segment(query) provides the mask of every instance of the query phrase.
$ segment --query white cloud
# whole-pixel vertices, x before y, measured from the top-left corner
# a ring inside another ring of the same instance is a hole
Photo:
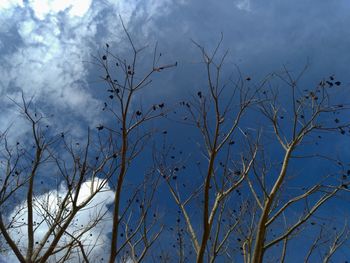
[[[22,16],[16,16],[14,10],[15,4],[9,10],[0,10],[0,13],[10,17],[7,21],[12,20],[12,31],[15,24],[19,40],[14,42],[15,46],[12,52],[2,55],[0,69],[3,73],[0,79],[0,92],[12,98],[19,98],[17,89],[22,89],[27,97],[34,95],[37,101],[41,101],[59,111],[71,111],[77,116],[81,116],[92,125],[96,122],[97,114],[96,109],[100,104],[87,89],[88,85],[86,79],[90,73],[85,62],[91,54],[95,53],[91,45],[96,34],[96,29],[98,22],[94,20],[98,12],[89,9],[87,0],[80,10],[76,6],[80,1],[41,1],[31,1],[21,9]],[[0,121],[5,128],[8,124],[4,116],[0,116]],[[70,14],[82,15],[84,17],[75,17]],[[60,11],[67,12],[67,15],[57,13]],[[5,29],[10,30],[11,26],[7,24]],[[37,21],[38,17],[44,21]]]
[[[101,103],[89,89],[87,79],[91,73],[89,65],[84,62],[91,60],[91,55],[97,54],[97,47],[103,45],[106,38],[114,42],[120,42],[121,26],[117,15],[121,14],[125,23],[129,24],[130,18],[136,14],[147,19],[157,16],[165,15],[169,10],[169,0],[163,2],[154,0],[147,3],[139,1],[105,1],[75,0],[30,0],[25,2],[19,1],[0,1],[0,35],[1,39],[8,37],[8,33],[12,30],[17,39],[13,43],[14,48],[1,55],[0,69],[2,73],[0,77],[0,94],[5,95],[0,100],[2,107],[6,107],[6,114],[0,114],[1,127],[6,127],[13,122],[11,137],[21,137],[26,132],[25,123],[18,116],[14,106],[9,103],[8,97],[20,102],[21,96],[20,89],[24,91],[27,98],[35,96],[35,100],[48,106],[54,112],[71,113],[93,126],[100,118],[96,109]],[[108,254],[108,233],[111,229],[111,221],[107,206],[113,199],[113,192],[106,186],[105,191],[96,195],[88,208],[81,211],[76,215],[75,224],[69,227],[68,231],[78,233],[81,225],[85,226],[99,213],[106,213],[106,220],[84,235],[84,243],[87,247],[91,246],[93,255]],[[48,201],[51,213],[55,213],[60,196],[64,195],[67,190],[63,186],[58,190],[53,190],[35,198],[35,222],[41,222],[43,212],[39,205]],[[25,251],[26,245],[26,228],[24,224],[13,230],[11,234]],[[27,210],[24,203],[14,208],[9,218],[16,217],[20,223],[26,216]],[[63,126],[67,130],[79,132],[79,126],[76,121],[60,120],[61,124],[54,124]],[[49,225],[43,223],[38,228],[35,234],[35,240],[41,240]],[[87,182],[83,186],[80,198],[88,197],[92,185]],[[11,253],[4,259],[0,259],[9,262],[17,262],[16,257]],[[99,33],[97,28],[102,28],[108,37],[97,38]],[[67,236],[60,241],[60,246],[69,240]],[[133,262],[129,258],[128,263]],[[70,262],[78,262],[76,259]]]
[[[8,9],[13,8],[18,6],[23,7],[23,0],[1,0],[0,3],[0,10],[3,9]]]
[[[102,179],[97,179],[94,181],[88,181],[82,184],[81,191],[78,197],[78,203],[82,203],[89,198],[92,192],[98,187],[104,185],[102,189],[86,207],[78,212],[74,218],[73,223],[68,227],[67,232],[74,235],[75,237],[79,235],[85,227],[90,226],[95,219],[105,215],[100,222],[90,230],[83,234],[81,238],[82,243],[91,260],[99,258],[108,255],[108,247],[109,241],[108,234],[112,228],[111,214],[108,210],[107,206],[113,202],[114,193]],[[55,215],[59,209],[60,201],[63,196],[67,193],[67,189],[62,184],[58,190],[53,190],[41,195],[35,197],[34,202],[34,214],[33,219],[37,226],[34,237],[36,242],[40,242],[47,232],[49,225],[46,220],[48,214]],[[8,216],[8,220],[13,220],[15,222],[10,230],[11,236],[22,250],[22,252],[26,250],[27,242],[27,229],[26,224],[27,212],[26,203],[22,203],[14,208],[10,215]],[[70,235],[64,235],[59,242],[57,247],[61,247],[71,241]],[[55,256],[49,258],[49,262],[55,262],[67,251],[65,250]],[[11,253],[6,256],[6,260],[13,262],[17,262],[16,256]],[[77,258],[73,258],[64,262],[80,262]],[[67,209],[71,209],[68,205]],[[37,222],[43,222],[40,224]]]
[[[76,16],[81,17],[85,15],[91,5],[91,0],[30,0],[29,5],[33,10],[37,18],[41,20],[45,19],[49,15],[54,15],[58,13],[63,11],[68,10],[68,14],[71,16]]]
[[[162,2],[154,0],[146,4],[140,1],[131,2],[125,1],[109,1],[73,0],[30,0],[25,3],[21,1],[1,1],[2,5],[0,12],[1,16],[6,17],[6,23],[1,24],[4,39],[9,35],[4,32],[11,30],[17,30],[18,40],[14,42],[13,50],[2,55],[0,67],[2,74],[0,78],[0,93],[13,97],[21,88],[28,97],[34,95],[38,101],[43,100],[52,107],[58,110],[72,111],[75,115],[82,116],[93,126],[98,120],[96,108],[102,104],[88,90],[89,65],[83,61],[91,61],[91,55],[95,55],[99,46],[103,45],[104,37],[96,39],[98,32],[97,28],[102,27],[108,35],[109,40],[117,42],[121,27],[117,14],[121,14],[127,25],[132,15],[146,16],[146,20],[151,16],[165,15],[171,2],[169,0]]]
[[[251,4],[250,0],[238,0],[240,1],[236,1],[236,7],[241,10],[247,11],[251,11]]]

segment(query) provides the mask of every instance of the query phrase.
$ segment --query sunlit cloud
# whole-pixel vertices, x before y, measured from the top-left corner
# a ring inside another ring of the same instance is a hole
[[[97,187],[104,186],[101,190],[88,205],[77,213],[67,230],[65,235],[60,240],[57,247],[63,247],[72,241],[71,235],[78,236],[82,235],[80,239],[84,247],[86,252],[91,260],[96,260],[108,254],[108,248],[106,251],[106,246],[109,242],[108,234],[111,228],[111,215],[107,206],[113,202],[114,193],[102,179],[97,179],[94,181],[88,181],[83,183],[78,198],[78,204],[80,204],[89,198],[91,194]],[[34,212],[33,219],[35,226],[35,233],[34,237],[37,247],[44,237],[50,226],[48,215],[55,216],[59,210],[60,203],[62,199],[67,193],[67,188],[61,184],[58,190],[49,191],[34,198],[33,208]],[[28,210],[25,201],[23,203],[15,207],[6,220],[9,222],[14,221],[9,232],[11,236],[23,253],[26,249],[27,243],[27,225],[26,223]],[[64,250],[50,258],[50,262],[54,262],[55,259],[60,259],[66,252],[65,248]],[[18,262],[14,254],[10,253],[4,258],[10,262]],[[75,257],[65,262],[81,262]],[[95,225],[90,230],[86,231],[96,220],[100,221]],[[72,209],[68,205],[65,209]],[[53,236],[48,239],[52,240]]]
[[[4,0],[0,1],[0,10],[3,9],[7,9],[19,6],[22,7],[24,6],[23,1],[24,0]]]
[[[98,22],[93,20],[97,12],[89,11],[88,1],[78,9],[79,1],[31,1],[21,8],[22,16],[18,17],[13,14],[12,18],[17,27],[11,29],[16,31],[18,40],[14,42],[15,48],[12,52],[2,56],[1,70],[3,74],[0,80],[1,92],[16,100],[20,95],[17,91],[22,90],[28,98],[35,95],[35,99],[62,111],[73,110],[75,115],[82,115],[90,122],[94,122],[99,101],[95,99],[93,95],[88,92],[86,79],[89,74],[88,67],[83,61],[93,53],[91,43],[96,33],[96,27]],[[0,12],[8,15],[11,10],[7,9]],[[78,21],[75,16],[81,16]]]
[[[98,69],[91,72],[92,66],[88,63],[106,41],[120,41],[121,27],[118,14],[122,15],[124,21],[127,25],[132,17],[144,17],[148,19],[164,15],[169,12],[172,1],[167,0],[163,2],[153,0],[148,3],[123,1],[60,0],[30,0],[25,2],[21,1],[1,1],[0,12],[1,31],[0,52],[3,51],[0,67],[2,74],[0,78],[0,93],[8,95],[1,100],[7,100],[7,96],[19,102],[21,95],[19,91],[23,91],[26,97],[34,97],[36,101],[49,107],[54,111],[65,113],[69,112],[71,117],[78,117],[87,122],[89,126],[93,126],[100,121],[99,110],[102,103],[96,97],[97,93],[91,92],[91,87],[88,79],[96,78],[98,80]],[[74,129],[68,125],[74,126],[78,123],[65,121],[62,125],[70,129]],[[11,49],[3,43],[11,36],[15,41],[11,40]],[[5,126],[10,124],[5,121],[1,115],[0,122]],[[99,28],[105,33],[102,37]]]
[[[91,0],[30,0],[29,5],[33,10],[37,18],[42,20],[48,15],[54,15],[60,12],[68,10],[68,14],[71,16],[77,16],[82,17],[87,12],[91,5]]]

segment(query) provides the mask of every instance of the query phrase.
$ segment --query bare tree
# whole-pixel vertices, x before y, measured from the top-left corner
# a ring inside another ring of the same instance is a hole
[[[110,255],[109,262],[115,262],[119,253],[124,246],[128,245],[132,254],[131,258],[138,263],[144,256],[148,249],[159,235],[159,231],[148,240],[149,228],[154,224],[144,225],[148,214],[148,209],[151,204],[146,201],[142,206],[140,217],[141,221],[137,225],[137,229],[142,228],[144,231],[139,240],[134,238],[135,234],[126,236],[124,243],[118,244],[118,234],[125,223],[127,214],[129,207],[122,208],[121,204],[123,188],[126,178],[128,170],[132,162],[144,148],[145,144],[155,131],[151,130],[147,131],[145,123],[165,115],[164,102],[152,105],[145,109],[136,109],[131,105],[137,97],[145,88],[151,84],[151,76],[156,73],[169,68],[176,66],[176,63],[170,64],[158,65],[161,54],[157,52],[157,44],[155,47],[151,69],[142,75],[142,70],[138,71],[139,55],[146,47],[139,48],[135,47],[134,43],[121,18],[121,23],[130,45],[132,54],[130,61],[121,58],[110,51],[108,43],[106,46],[106,54],[99,58],[99,65],[103,68],[105,75],[103,79],[109,86],[108,90],[110,99],[115,100],[115,107],[108,105],[106,102],[104,107],[112,113],[117,125],[111,128],[106,127],[114,138],[116,143],[120,139],[117,151],[118,158],[116,160],[117,165],[116,176],[116,183],[112,183],[114,187],[115,192],[113,212],[113,223],[110,250]],[[135,247],[143,241],[144,249],[136,260]],[[124,225],[126,231],[129,225]],[[100,130],[104,127],[100,125]]]
[[[207,76],[208,87],[206,91],[198,91],[193,101],[184,101],[180,103],[187,111],[184,122],[198,129],[203,139],[198,148],[206,163],[206,167],[200,166],[198,175],[190,177],[198,178],[192,190],[182,190],[180,180],[173,180],[180,165],[168,162],[167,150],[155,158],[159,173],[164,177],[171,195],[181,211],[197,262],[213,262],[221,256],[234,260],[240,254],[244,262],[263,262],[266,251],[271,250],[277,259],[284,263],[289,243],[298,238],[302,240],[303,234],[309,230],[307,222],[316,223],[315,215],[329,200],[347,191],[348,185],[344,162],[331,152],[322,152],[313,146],[324,136],[344,136],[349,129],[349,122],[341,122],[336,114],[347,112],[350,108],[336,94],[342,89],[341,84],[333,75],[327,80],[323,80],[313,89],[301,88],[299,83],[307,67],[295,79],[285,67],[282,72],[269,75],[256,85],[252,83],[251,77],[243,77],[238,69],[238,80],[234,82],[229,78],[227,82],[223,82],[222,71],[227,52],[217,59],[220,49],[221,40],[211,55],[200,44],[193,42],[201,51]],[[341,168],[307,179],[307,187],[302,180],[297,181],[295,173],[303,173],[302,166],[319,158]],[[336,245],[329,244],[329,251],[340,248],[346,240],[339,242],[339,238],[335,238]],[[290,217],[289,212],[294,210],[296,206],[300,212]],[[282,246],[281,255],[276,257],[276,247]],[[324,261],[334,253],[327,252]],[[197,199],[200,207],[194,208]],[[234,249],[232,245],[238,245],[238,250]],[[237,142],[242,142],[243,146],[239,147]],[[196,214],[190,211],[196,208]],[[179,250],[183,250],[183,243]],[[232,218],[226,221],[227,216]],[[343,237],[348,235],[338,234]],[[237,191],[238,196],[233,195]]]
[[[206,75],[206,90],[200,90],[189,100],[181,101],[175,110],[184,114],[180,122],[188,128],[198,131],[202,140],[195,140],[198,149],[189,155],[177,161],[171,153],[173,146],[155,139],[151,165],[139,175],[130,173],[141,153],[152,152],[146,145],[158,130],[150,128],[149,122],[169,116],[170,112],[163,102],[138,107],[136,103],[151,85],[153,75],[178,64],[160,64],[161,55],[155,46],[150,67],[146,71],[139,56],[146,48],[137,48],[125,26],[121,21],[131,52],[131,59],[120,58],[107,43],[102,55],[97,56],[94,61],[103,71],[102,83],[107,84],[108,103],[104,102],[103,112],[110,114],[106,123],[101,123],[93,130],[88,129],[84,142],[76,142],[66,133],[57,134],[48,128],[45,116],[22,96],[22,103],[16,103],[31,130],[23,143],[9,140],[11,128],[1,133],[0,222],[2,251],[13,255],[21,262],[96,262],[106,260],[110,262],[142,262],[152,258],[154,262],[169,262],[175,257],[177,262],[216,262],[222,260],[256,263],[268,260],[284,262],[288,259],[290,249],[295,241],[309,242],[305,249],[304,262],[309,262],[320,255],[317,259],[327,263],[348,240],[349,232],[346,224],[341,230],[330,227],[332,218],[319,218],[319,212],[329,202],[348,193],[350,171],[336,152],[317,146],[325,136],[327,141],[348,134],[350,123],[341,119],[350,108],[339,95],[343,85],[333,76],[323,80],[313,88],[304,88],[301,80],[307,67],[296,77],[285,67],[282,72],[270,74],[258,83],[237,70],[237,76],[227,76],[224,69],[227,52],[221,52],[222,38],[211,53],[195,41],[192,42],[200,52]],[[177,214],[164,215],[176,219],[175,226],[161,221],[160,202],[157,191],[166,188],[172,201],[177,208]],[[169,224],[175,241],[176,254],[165,245],[160,247],[159,258],[155,259],[155,244],[162,244],[168,237],[160,236]],[[313,175],[310,166],[316,160],[329,163],[330,168]],[[188,163],[196,168],[189,170],[189,179],[178,177]],[[44,189],[49,176],[55,182]],[[105,257],[94,252],[99,248],[105,252]],[[88,213],[88,220],[82,220],[81,213]]]
[[[345,104],[340,103],[336,93],[341,91],[341,82],[336,80],[332,75],[329,80],[323,80],[314,88],[308,89],[302,88],[299,83],[307,67],[296,77],[293,77],[290,71],[286,68],[280,73],[275,74],[285,84],[288,92],[276,89],[271,89],[269,94],[262,94],[264,98],[258,108],[267,119],[277,141],[281,148],[281,154],[282,158],[279,164],[270,165],[265,157],[254,163],[254,182],[248,180],[250,189],[260,209],[259,213],[259,220],[256,227],[255,242],[250,262],[262,262],[265,252],[279,243],[284,242],[284,252],[290,239],[301,236],[301,229],[310,218],[330,199],[347,189],[348,183],[345,177],[341,160],[331,152],[322,153],[309,144],[318,144],[316,140],[320,140],[329,133],[344,135],[349,128],[349,122],[341,121],[336,117],[339,112],[347,112],[350,108]],[[293,164],[300,167],[311,157],[314,162],[318,160],[338,165],[341,169],[317,175],[317,179],[305,173],[307,186],[300,185],[302,181],[298,182],[300,186],[296,191],[289,190],[288,183],[293,180],[292,176]],[[301,213],[292,220],[286,220],[284,230],[271,239],[267,234],[268,230],[277,226],[287,215],[290,208],[300,204]],[[277,174],[274,178],[267,179],[273,168]],[[262,155],[266,155],[266,151],[261,151]],[[308,154],[303,153],[308,148]],[[270,171],[265,168],[271,166]],[[281,94],[288,97],[283,98]]]
[[[224,247],[225,243],[238,224],[232,224],[227,228],[223,226],[221,219],[227,211],[232,193],[240,187],[252,168],[257,154],[259,135],[254,139],[241,129],[241,122],[249,108],[258,103],[257,94],[261,87],[250,88],[247,84],[247,80],[240,75],[237,82],[230,78],[225,81],[221,75],[227,53],[226,51],[220,58],[219,54],[222,37],[211,55],[199,44],[193,41],[196,47],[200,50],[207,75],[207,91],[198,91],[193,101],[184,101],[179,104],[185,108],[184,122],[199,129],[203,141],[199,145],[199,154],[203,156],[206,163],[198,178],[202,178],[192,191],[179,191],[178,182],[172,183],[177,168],[165,164],[167,155],[160,155],[156,160],[159,168],[159,172],[165,179],[172,196],[182,213],[198,262],[204,262],[205,254],[207,254],[209,262],[213,262]],[[235,137],[239,138],[242,134],[242,142],[248,146],[239,153],[234,151]],[[193,204],[198,197],[201,201],[199,215],[191,217],[189,209],[193,209]],[[202,222],[200,228],[195,227],[200,221]]]
[[[31,137],[22,142],[17,142],[13,147],[7,138],[7,134],[2,134],[3,148],[1,160],[2,167],[1,186],[1,202],[0,227],[2,236],[8,247],[14,254],[20,262],[45,262],[50,261],[63,262],[75,257],[75,253],[79,251],[86,256],[93,247],[87,237],[91,229],[95,227],[104,219],[105,212],[96,209],[102,206],[97,203],[95,208],[91,206],[94,197],[103,191],[108,191],[107,179],[113,172],[112,160],[114,155],[111,148],[100,148],[98,153],[102,158],[92,161],[89,154],[93,151],[90,142],[91,136],[89,132],[84,146],[76,148],[72,144],[67,142],[64,134],[52,135],[42,113],[31,110],[32,99],[28,103],[22,94],[22,103],[17,104],[31,129]],[[79,225],[75,222],[80,211],[91,208],[91,216],[87,225]],[[56,189],[44,194],[40,192],[44,186],[44,180],[50,180],[50,176],[59,182]],[[60,153],[56,150],[61,146]],[[16,203],[16,197],[20,200]]]
[[[0,214],[0,223],[1,235],[7,244],[7,248],[12,251],[20,262],[64,262],[68,261],[89,262],[103,261],[108,258],[111,263],[117,260],[141,262],[150,248],[158,238],[163,229],[153,201],[159,181],[159,175],[155,176],[154,171],[150,170],[147,175],[142,174],[136,178],[127,181],[126,176],[133,161],[144,149],[147,142],[156,131],[147,129],[146,123],[167,113],[164,102],[151,105],[146,109],[141,107],[136,109],[133,104],[140,93],[152,82],[151,77],[154,73],[176,66],[176,64],[157,65],[161,57],[156,44],[150,70],[143,74],[137,70],[139,53],[146,48],[137,49],[134,44],[130,35],[121,21],[125,33],[132,52],[130,63],[111,52],[107,43],[104,55],[95,58],[95,62],[101,67],[105,75],[101,80],[106,84],[110,103],[104,103],[103,111],[112,113],[113,124],[101,124],[92,131],[88,131],[85,143],[77,142],[69,142],[67,134],[53,135],[46,126],[45,117],[39,112],[32,110],[33,100],[27,102],[22,95],[22,103],[16,103],[31,128],[31,138],[22,144],[18,143],[12,146],[8,143],[7,132],[2,133],[1,139],[3,143],[2,170],[0,197],[1,211],[6,211],[6,215]],[[51,185],[43,195],[40,191],[44,188],[43,173],[49,173],[56,178],[56,190],[52,190],[55,184]],[[97,259],[93,251],[96,247],[105,246],[107,242],[111,244],[108,257]],[[100,233],[95,233],[105,225],[112,224],[109,230],[111,237],[107,239]],[[79,224],[79,212],[90,210],[88,222]],[[9,207],[16,197],[20,200],[15,209]],[[99,200],[98,195],[107,192],[108,200]],[[26,196],[20,195],[25,190]]]

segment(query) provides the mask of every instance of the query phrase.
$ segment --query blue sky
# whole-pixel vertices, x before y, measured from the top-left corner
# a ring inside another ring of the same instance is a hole
[[[88,63],[97,52],[101,52],[105,42],[109,42],[116,51],[123,52],[122,46],[126,44],[117,15],[121,15],[130,31],[135,34],[135,43],[153,45],[157,40],[160,49],[168,60],[175,60],[179,62],[179,68],[164,76],[168,87],[160,91],[154,90],[154,96],[186,94],[194,86],[201,86],[199,80],[187,77],[197,70],[196,64],[199,60],[198,52],[189,40],[193,39],[209,48],[214,47],[222,31],[224,35],[224,47],[230,51],[227,70],[232,70],[234,64],[240,66],[245,73],[259,78],[272,71],[279,70],[283,64],[296,71],[300,70],[309,59],[310,68],[306,78],[317,79],[336,72],[338,78],[345,76],[350,57],[347,51],[350,41],[348,30],[350,18],[347,14],[350,8],[348,1],[270,1],[262,3],[258,1],[236,1],[232,0],[214,1],[156,1],[59,1],[39,0],[19,1],[2,1],[0,7],[1,16],[0,51],[1,67],[0,90],[2,95],[17,97],[19,88],[30,94],[35,94],[36,99],[43,99],[56,109],[72,110],[78,116],[83,116],[90,123],[96,122],[96,109],[100,102],[95,88],[91,83],[99,77],[95,68]],[[1,122],[7,122],[13,118],[1,116]]]
[[[191,43],[192,39],[212,50],[223,32],[224,37],[223,50],[228,49],[229,53],[224,73],[228,75],[238,66],[244,74],[259,82],[266,74],[280,70],[284,64],[293,72],[299,72],[308,61],[309,66],[303,82],[305,86],[317,84],[320,79],[333,74],[345,85],[349,86],[350,44],[350,3],[346,0],[301,0],[289,1],[273,0],[269,1],[247,0],[137,0],[133,1],[119,0],[5,0],[0,2],[0,73],[0,127],[12,126],[14,139],[28,132],[19,116],[15,106],[9,99],[19,100],[22,89],[27,97],[33,96],[42,111],[55,114],[50,122],[60,131],[70,131],[74,137],[84,138],[87,126],[94,127],[107,120],[101,117],[101,109],[107,96],[99,77],[103,72],[93,64],[94,57],[102,54],[107,42],[111,47],[111,51],[122,55],[128,55],[127,42],[118,17],[119,13],[138,46],[150,45],[145,55],[152,55],[153,47],[156,41],[166,63],[179,62],[177,67],[156,76],[152,89],[141,98],[142,103],[156,103],[164,100],[170,104],[194,94],[206,84],[205,74],[201,69],[199,50]],[[345,146],[349,144],[340,140],[331,145],[326,145],[325,150],[338,145],[340,154],[346,152]],[[171,132],[172,140],[186,147],[187,142],[181,141],[181,137]],[[350,98],[350,94],[342,94],[343,98]]]

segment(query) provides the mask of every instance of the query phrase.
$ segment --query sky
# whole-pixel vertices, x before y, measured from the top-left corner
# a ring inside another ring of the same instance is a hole
[[[91,189],[95,189],[101,185],[104,185],[101,192],[97,193],[92,202],[89,202],[88,209],[84,209],[78,212],[73,222],[67,230],[70,233],[82,236],[84,246],[91,256],[91,260],[100,261],[100,256],[108,253],[105,245],[109,239],[108,234],[112,226],[111,218],[111,214],[107,207],[113,202],[114,193],[103,180],[99,179],[93,182],[89,181],[83,182],[81,190],[78,200],[78,204],[83,203],[90,195]],[[62,183],[57,190],[52,190],[36,196],[35,200],[33,221],[37,224],[34,240],[41,240],[50,227],[47,223],[40,223],[48,210],[52,215],[57,213],[61,199],[66,195],[67,191],[66,187]],[[9,231],[10,235],[19,237],[22,236],[26,237],[27,233],[27,227],[23,222],[27,215],[26,203],[22,202],[7,217],[13,219],[15,223],[13,224],[14,228]],[[18,241],[18,247],[22,249],[26,247],[27,243],[27,238],[20,238]],[[16,256],[10,253],[6,258],[6,262],[17,262]],[[63,246],[71,239],[68,237],[63,237],[58,244],[58,246]],[[49,259],[57,261],[64,256],[64,249],[63,252],[57,254],[56,257]],[[72,259],[66,262],[79,262],[74,256]],[[91,228],[90,227],[94,224],[95,220],[101,221]],[[84,227],[89,227],[88,231],[83,231]],[[49,236],[49,240],[53,238],[53,236]],[[71,210],[71,207],[66,208]]]
[[[264,2],[248,0],[198,1],[194,0],[190,1],[155,0],[149,1],[88,0],[84,1],[32,0],[28,1],[6,0],[0,3],[0,54],[1,66],[0,88],[3,110],[8,111],[12,106],[7,97],[17,98],[21,89],[28,96],[34,95],[37,100],[42,100],[54,110],[72,113],[74,117],[82,117],[90,125],[94,125],[99,117],[96,110],[101,103],[95,83],[99,80],[99,70],[91,65],[92,57],[102,51],[106,42],[112,46],[112,50],[123,51],[120,47],[126,44],[118,16],[121,15],[131,34],[135,33],[135,42],[140,45],[152,45],[156,42],[168,61],[178,60],[179,67],[163,77],[167,83],[167,88],[158,93],[156,87],[152,93],[156,96],[186,94],[194,86],[203,84],[189,76],[198,69],[194,66],[199,59],[198,52],[190,40],[194,40],[211,49],[217,42],[222,31],[224,35],[224,48],[229,50],[229,66],[237,65],[250,75],[259,78],[286,65],[297,72],[309,61],[310,67],[308,77],[318,79],[326,75],[336,73],[339,79],[347,73],[345,65],[349,63],[350,55],[347,51],[350,41],[347,30],[350,19],[348,15],[349,7],[348,1],[294,1],[290,3],[286,1],[272,1]],[[1,123],[9,123],[13,119],[10,112],[0,117]]]
[[[54,115],[50,121],[60,131],[69,131],[78,138],[85,135],[86,127],[94,127],[103,122],[100,112],[107,95],[100,80],[101,69],[94,65],[94,58],[103,53],[106,42],[110,45],[112,51],[122,55],[127,53],[128,48],[118,15],[121,16],[129,32],[138,46],[148,45],[150,48],[144,53],[151,56],[156,41],[166,63],[179,62],[177,67],[157,76],[151,91],[144,96],[143,102],[150,102],[166,100],[171,102],[197,92],[205,83],[203,72],[198,74],[200,55],[198,50],[190,40],[194,40],[210,50],[214,48],[222,33],[224,37],[223,48],[229,50],[225,74],[234,70],[237,65],[244,74],[257,81],[267,74],[279,70],[285,65],[293,72],[298,72],[309,62],[309,66],[305,79],[305,85],[313,84],[324,77],[334,74],[346,85],[350,84],[348,69],[350,62],[350,36],[349,32],[350,18],[350,2],[346,0],[298,0],[292,1],[272,0],[268,1],[250,0],[62,0],[1,0],[0,8],[0,128],[10,126],[14,139],[22,136],[28,131],[12,100],[19,101],[22,90],[27,98],[33,97],[39,110]]]

